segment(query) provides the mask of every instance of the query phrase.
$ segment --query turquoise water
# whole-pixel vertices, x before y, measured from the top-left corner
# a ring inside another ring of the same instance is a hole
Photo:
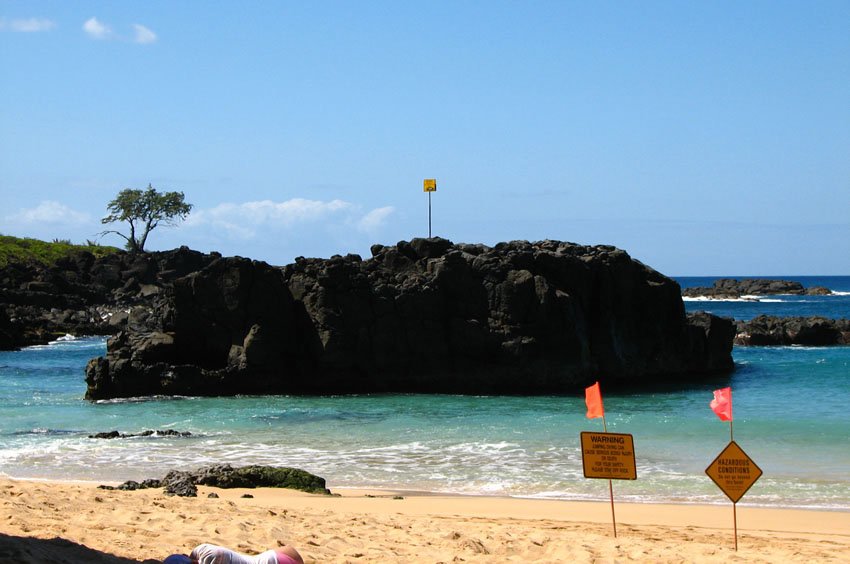
[[[367,487],[564,499],[607,499],[606,481],[583,479],[579,445],[579,432],[602,429],[600,420],[586,420],[583,397],[492,397],[403,395],[311,397],[153,398],[93,403],[84,401],[84,366],[89,358],[105,353],[104,339],[86,338],[0,354],[0,472],[13,477],[111,481],[159,477],[169,470],[222,462],[298,466],[327,478],[329,487]],[[608,430],[634,435],[638,480],[614,482],[615,494],[622,501],[729,503],[703,471],[729,441],[729,428],[708,409],[714,387],[733,386],[736,440],[765,473],[746,495],[741,504],[850,510],[850,348],[763,347],[734,349],[737,371],[730,377],[696,387],[675,387],[638,394],[605,394]],[[87,434],[114,429],[126,433],[167,428],[192,432],[190,437],[153,437],[107,440],[88,439]],[[727,308],[726,301],[710,304]],[[782,307],[794,309],[793,300]]]

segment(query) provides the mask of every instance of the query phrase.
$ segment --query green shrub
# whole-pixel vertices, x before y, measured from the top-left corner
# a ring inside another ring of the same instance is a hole
[[[0,268],[11,262],[19,262],[23,263],[32,262],[44,264],[50,264],[63,257],[79,251],[87,251],[97,256],[104,256],[118,251],[117,247],[104,246],[87,241],[87,245],[76,245],[65,239],[54,239],[52,243],[30,238],[22,238],[0,234]]]

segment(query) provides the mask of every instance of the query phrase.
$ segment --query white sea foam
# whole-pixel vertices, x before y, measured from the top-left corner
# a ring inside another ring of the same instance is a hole
[[[64,336],[60,337],[53,342],[71,341],[74,341],[78,339],[77,337],[71,334],[67,333]]]
[[[184,396],[154,395],[149,396],[139,396],[123,398],[116,398],[97,400],[94,402],[97,404],[112,404],[135,403],[139,403],[155,401],[176,401],[192,399],[199,399],[194,396]]]
[[[728,297],[718,298],[710,296],[682,296],[683,302],[700,302],[737,303],[741,302],[746,303],[790,303],[791,300],[780,298],[773,295],[770,297],[759,295],[745,295],[738,298],[730,298]],[[813,303],[815,300],[801,299],[796,299],[792,301],[796,304],[803,303]]]
[[[99,349],[105,346],[105,338],[85,336],[83,337],[77,337],[68,334],[46,344],[40,345],[31,345],[22,349],[27,351],[42,350],[49,350],[53,351],[59,349],[80,350]]]
[[[747,303],[757,302],[774,301],[762,299],[757,296],[743,296],[739,298],[717,298],[709,296],[683,296],[682,299],[685,302],[749,302]],[[774,300],[780,302],[783,300]]]

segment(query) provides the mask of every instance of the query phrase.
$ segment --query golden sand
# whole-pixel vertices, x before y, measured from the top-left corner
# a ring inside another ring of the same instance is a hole
[[[850,562],[850,512],[767,509],[738,506],[738,552],[734,550],[731,504],[720,506],[636,504],[616,504],[618,538],[613,536],[609,503],[575,502],[340,490],[341,496],[319,496],[279,489],[223,490],[201,487],[197,498],[168,497],[160,489],[131,492],[99,490],[92,484],[27,481],[0,479],[0,563],[104,562],[108,563],[159,562],[170,553],[186,553],[202,542],[220,544],[250,554],[285,544],[295,545],[308,563],[383,563],[624,562]],[[221,497],[207,498],[212,490]]]

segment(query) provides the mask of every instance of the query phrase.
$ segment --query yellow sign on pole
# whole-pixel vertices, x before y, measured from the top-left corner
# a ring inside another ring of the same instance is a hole
[[[634,481],[637,477],[633,440],[633,436],[629,434],[586,432],[581,432],[582,459],[585,478],[626,479]]]
[[[754,483],[760,478],[763,472],[734,441],[730,442],[710,465],[705,472],[726,495],[733,503],[737,503]]]
[[[437,188],[436,183],[436,179],[425,179],[424,182],[424,192],[436,192]]]

